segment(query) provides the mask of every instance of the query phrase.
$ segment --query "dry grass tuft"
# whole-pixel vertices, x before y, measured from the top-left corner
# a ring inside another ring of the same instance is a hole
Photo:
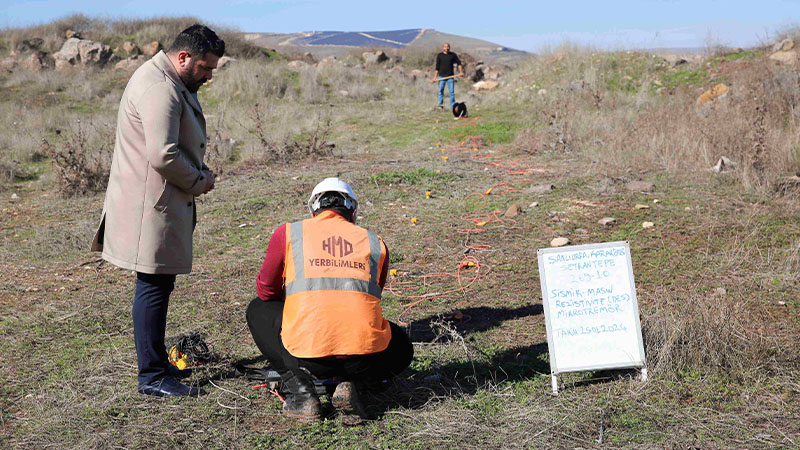
[[[95,193],[104,190],[108,181],[108,176],[113,150],[113,130],[108,126],[97,127],[91,124],[85,125],[79,121],[74,127],[68,131],[57,133],[57,140],[55,144],[51,144],[46,138],[41,140],[41,152],[50,158],[60,187],[60,194],[68,197]]]

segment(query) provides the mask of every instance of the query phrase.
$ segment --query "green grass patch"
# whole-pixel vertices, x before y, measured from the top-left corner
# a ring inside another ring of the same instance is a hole
[[[441,173],[437,173],[432,170],[424,168],[418,168],[420,169],[403,171],[397,170],[383,172],[369,177],[370,181],[380,184],[395,184],[416,185],[432,181],[449,181],[458,178],[454,175]]]
[[[667,72],[661,75],[660,80],[664,87],[670,89],[682,86],[694,86],[703,85],[709,83],[710,79],[708,74],[704,68],[699,68],[695,69],[687,69]]]
[[[443,132],[443,140],[450,141],[461,141],[470,136],[475,136],[482,135],[492,144],[503,144],[512,142],[516,136],[521,124],[516,122],[504,122],[492,122],[478,123],[473,126],[464,128],[461,127],[448,129]]]

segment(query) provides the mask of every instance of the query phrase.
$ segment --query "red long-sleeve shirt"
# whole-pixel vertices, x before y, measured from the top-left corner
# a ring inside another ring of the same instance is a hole
[[[274,231],[269,242],[266,255],[260,271],[257,276],[256,282],[257,288],[257,294],[259,298],[266,301],[275,300],[283,301],[285,297],[285,291],[283,274],[285,263],[286,239],[286,224],[283,224]],[[387,251],[379,279],[379,287],[384,288],[388,271],[389,252],[387,246]]]

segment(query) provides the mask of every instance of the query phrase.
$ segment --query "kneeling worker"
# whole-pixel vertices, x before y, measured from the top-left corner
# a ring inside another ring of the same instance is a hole
[[[367,419],[367,413],[359,398],[367,386],[398,374],[409,365],[413,356],[413,347],[404,330],[384,318],[379,304],[388,269],[388,250],[379,236],[354,224],[359,206],[351,186],[337,178],[327,178],[314,188],[307,205],[313,218],[280,226],[271,237],[263,265],[257,277],[257,297],[247,308],[247,323],[257,346],[280,375],[284,388],[289,391],[282,409],[286,415],[309,421],[322,419],[321,405],[311,378],[342,378],[331,399],[334,406],[345,414],[355,414]]]

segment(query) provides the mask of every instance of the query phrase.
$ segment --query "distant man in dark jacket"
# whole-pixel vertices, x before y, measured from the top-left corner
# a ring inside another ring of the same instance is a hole
[[[463,66],[457,55],[450,51],[450,43],[443,43],[443,51],[437,54],[435,62],[435,70],[434,81],[438,81],[438,100],[437,107],[442,108],[444,88],[446,84],[449,92],[450,106],[451,110],[455,104],[454,89],[454,76],[464,77]],[[454,75],[453,65],[457,65],[458,70],[458,74]]]

